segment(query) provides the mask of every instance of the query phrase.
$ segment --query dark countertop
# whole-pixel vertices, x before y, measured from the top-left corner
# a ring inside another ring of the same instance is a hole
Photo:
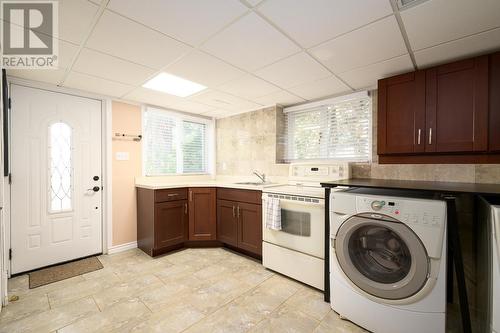
[[[352,187],[377,188],[382,189],[396,189],[422,191],[446,193],[453,194],[462,193],[491,195],[500,195],[500,184],[470,183],[449,182],[427,181],[388,180],[382,179],[354,178],[352,179],[342,180],[320,183],[324,187],[348,186]]]

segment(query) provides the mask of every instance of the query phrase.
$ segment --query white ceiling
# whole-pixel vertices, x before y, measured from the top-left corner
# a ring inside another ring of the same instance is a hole
[[[91,0],[59,0],[59,70],[9,70],[10,75],[120,98],[214,117],[223,117],[275,104],[290,105],[329,96],[375,87],[378,79],[493,50],[500,49],[500,0],[430,0],[399,12],[393,0],[187,0]],[[142,88],[143,83],[163,70],[206,86],[209,88],[186,99]]]

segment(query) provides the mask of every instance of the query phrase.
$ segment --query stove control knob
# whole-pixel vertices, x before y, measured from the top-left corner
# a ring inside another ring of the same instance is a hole
[[[371,206],[372,209],[376,211],[378,211],[382,209],[385,205],[386,204],[385,201],[381,201],[375,200],[377,201],[372,201]]]

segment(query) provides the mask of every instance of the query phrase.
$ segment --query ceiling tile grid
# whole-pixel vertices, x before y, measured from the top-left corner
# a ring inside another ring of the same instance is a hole
[[[144,81],[154,73],[154,70],[144,66],[140,65],[89,49],[84,48],[81,52],[73,67],[73,69],[79,72],[110,80],[132,85],[140,85],[144,83]]]
[[[314,81],[331,75],[331,73],[309,55],[303,52],[297,54],[281,60],[275,63],[265,67],[255,72],[256,75],[268,81],[273,83],[282,88],[287,88],[301,84]]]
[[[183,41],[191,45],[196,45],[203,41],[246,12],[248,8],[238,1],[234,0],[219,0],[215,1],[199,0],[176,0],[172,1],[158,0],[139,1],[135,0],[111,0],[108,6],[109,9],[142,23],[179,40]]]
[[[233,81],[227,83],[217,88],[217,89],[227,93],[247,99],[253,100],[252,99],[264,96],[280,90],[280,88],[274,85],[256,77],[252,75],[248,74],[244,76]]]
[[[407,51],[400,29],[394,16],[391,16],[341,36],[311,49],[310,52],[320,61],[334,72],[337,73],[368,65],[405,54]]]
[[[409,52],[414,56],[418,69],[500,48],[500,0],[428,0],[395,14],[402,16],[398,25],[390,0],[220,0],[216,1],[196,0],[150,0],[146,1],[126,0],[65,0],[59,2],[59,70],[8,70],[9,75],[51,83],[148,104],[217,117],[275,104],[289,105],[376,86],[377,79],[413,70]],[[209,88],[186,99],[142,88],[145,82],[163,71],[203,85]],[[407,48],[400,29],[407,33],[409,44]]]
[[[496,0],[431,0],[401,12],[401,16],[408,35],[411,46],[414,51],[439,44],[485,31],[493,28],[500,27],[500,1]]]
[[[252,12],[235,22],[203,44],[201,48],[206,51],[238,67],[248,71],[253,71],[301,50],[296,45],[259,16]]]
[[[179,42],[156,31],[121,16],[110,11],[105,11],[94,29],[86,44],[86,47],[93,49],[155,69],[160,69],[179,58],[192,49],[184,43]]]
[[[262,4],[257,10],[272,21],[283,30],[303,47],[308,48],[332,38],[360,27],[388,15],[392,14],[392,10],[389,1],[373,0],[338,0],[334,1],[328,0],[271,0]]]

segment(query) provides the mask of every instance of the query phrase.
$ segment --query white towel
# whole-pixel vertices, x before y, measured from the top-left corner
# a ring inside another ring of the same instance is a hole
[[[267,198],[266,209],[266,227],[269,229],[277,230],[281,230],[282,229],[281,222],[281,214],[280,199],[278,198],[273,198],[269,197]]]

